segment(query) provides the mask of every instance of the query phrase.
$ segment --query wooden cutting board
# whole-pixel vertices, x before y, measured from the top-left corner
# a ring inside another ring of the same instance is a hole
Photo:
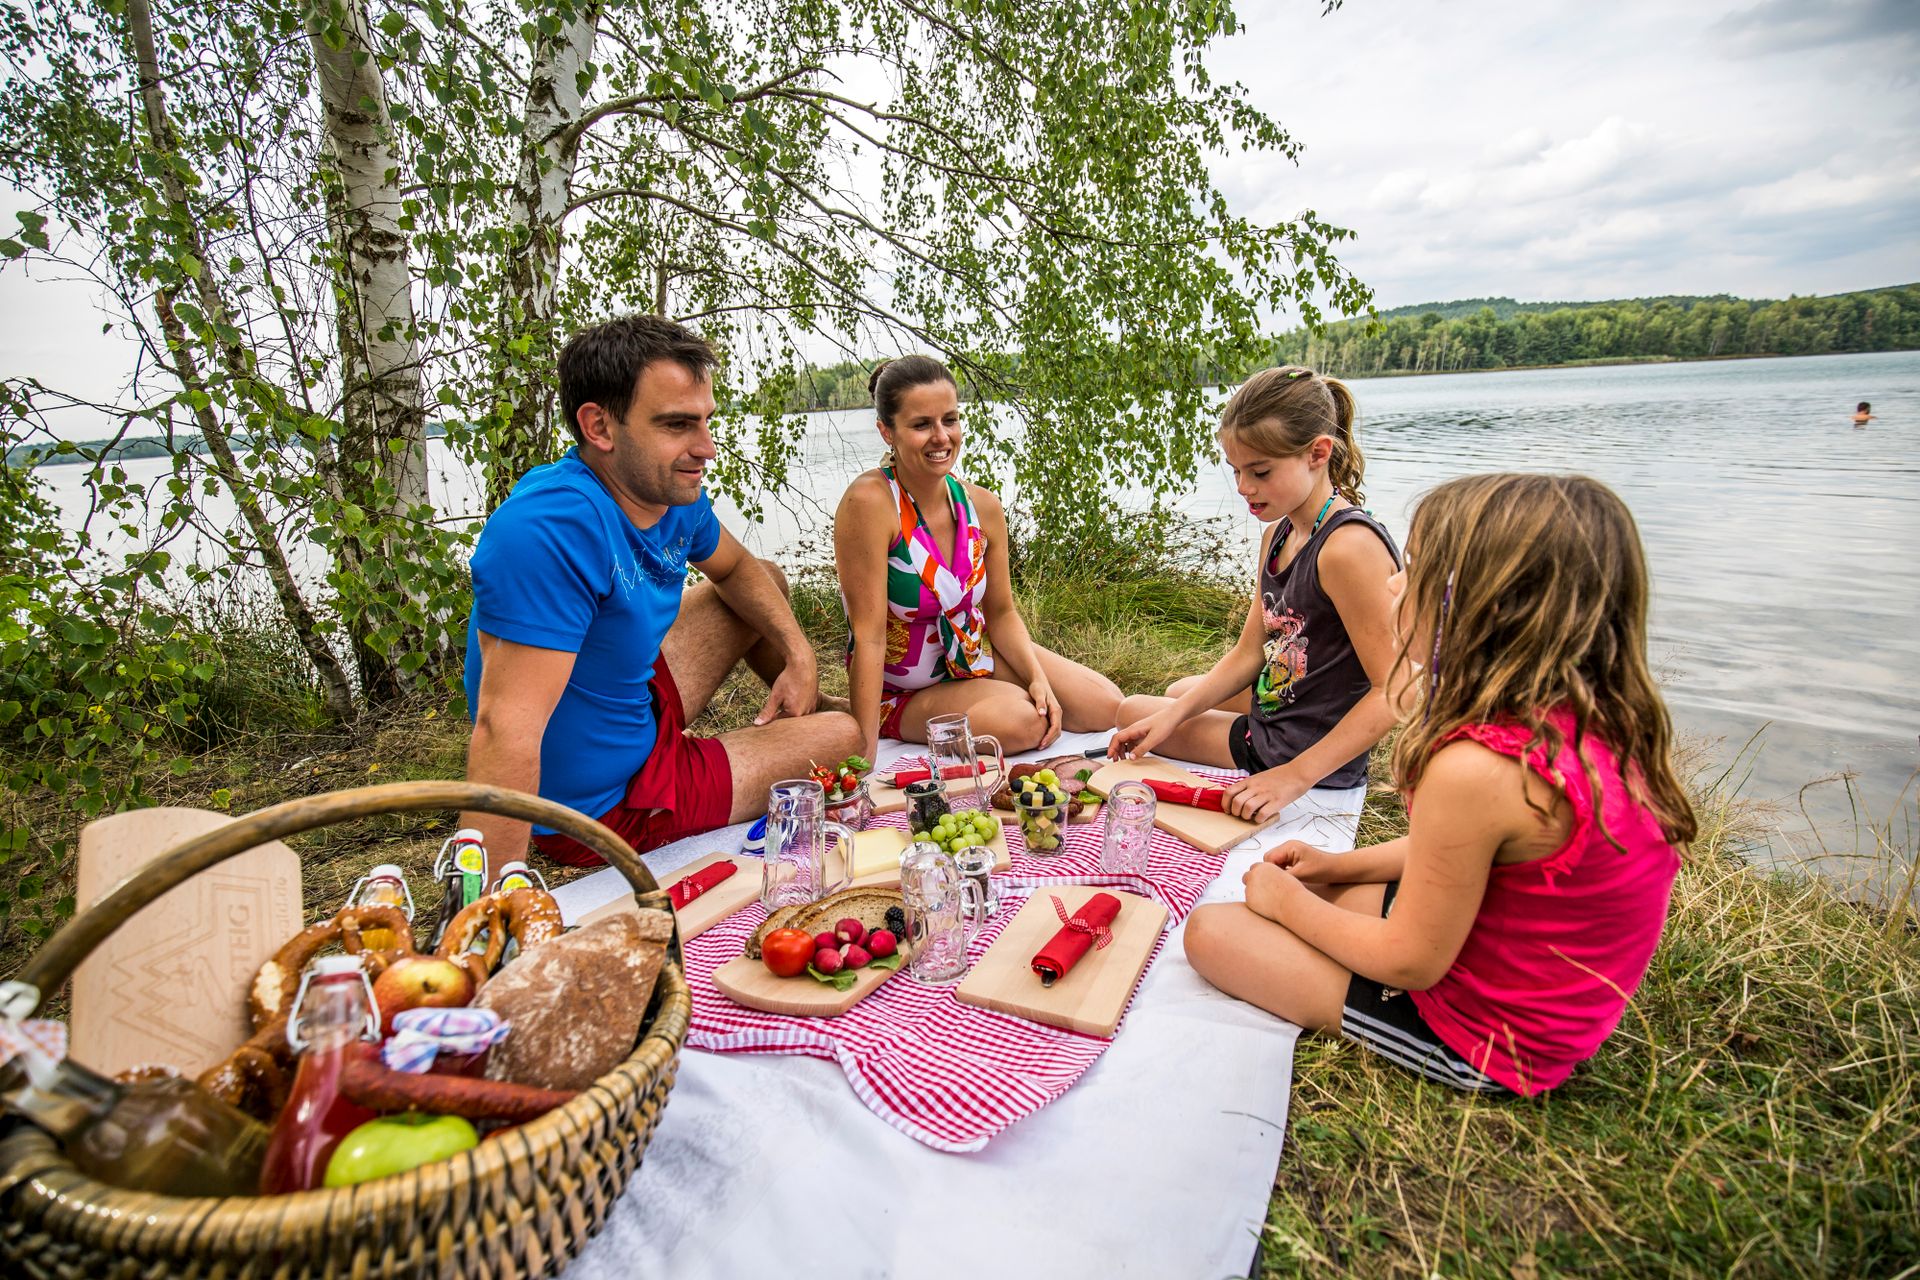
[[[898,887],[901,879],[898,857],[906,850],[908,833],[900,829],[888,827],[875,827],[856,834],[859,841],[884,842],[893,852],[892,866],[852,880],[849,887]],[[998,872],[1010,871],[1010,853],[1003,823],[999,832],[986,845],[994,854],[993,871]],[[843,873],[837,844],[826,853],[827,872],[830,882]]]
[[[681,939],[683,943],[719,923],[758,899],[761,889],[761,860],[754,857],[716,852],[701,858],[671,873],[662,882],[663,889],[685,877],[720,862],[731,862],[739,868],[730,878],[707,891],[676,914]],[[630,891],[584,914],[574,923],[584,925],[623,911],[634,912],[638,910],[635,896]]]
[[[276,840],[207,869],[143,908],[117,929],[77,968],[73,982],[70,1052],[77,1061],[109,1075],[134,1066],[161,1063],[191,1077],[223,1060],[251,1034],[245,997],[260,966],[305,926],[299,860],[292,850]],[[163,807],[122,812],[85,825],[79,839],[76,905],[83,910],[131,874],[176,845],[231,823],[227,815],[193,808]]]
[[[1205,810],[1189,806],[1161,802],[1156,805],[1156,827],[1205,852],[1218,855],[1260,829],[1259,825],[1222,812]],[[1159,758],[1149,757],[1144,759],[1109,763],[1096,772],[1089,781],[1089,788],[1104,796],[1120,781],[1152,779],[1206,787],[1217,785]]]
[[[717,989],[738,1004],[764,1012],[804,1017],[829,1017],[843,1014],[901,970],[857,970],[854,984],[842,992],[805,974],[791,978],[780,978],[767,969],[762,960],[739,956],[713,970],[712,979]]]
[[[965,1003],[1104,1038],[1112,1037],[1164,928],[1168,910],[1158,902],[1120,890],[1068,886],[1036,890],[956,988],[955,997]],[[1031,959],[1062,927],[1052,900],[1056,895],[1070,916],[1100,891],[1118,897],[1122,905],[1112,924],[1112,941],[1104,949],[1090,949],[1073,968],[1049,989],[1031,969]]]

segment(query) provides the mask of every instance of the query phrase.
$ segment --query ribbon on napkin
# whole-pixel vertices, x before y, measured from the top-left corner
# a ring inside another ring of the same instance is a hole
[[[890,785],[897,789],[903,789],[910,784],[930,779],[932,775],[931,769],[927,767],[895,771],[892,776]],[[963,765],[953,765],[942,768],[942,780],[951,780],[968,776],[968,768]],[[977,776],[984,773],[986,769],[985,761],[976,761],[972,774]]]
[[[730,877],[739,869],[733,861],[720,861],[680,879],[668,887],[667,891],[671,904],[675,910],[683,910],[694,900]]]
[[[1151,778],[1140,779],[1154,792],[1157,799],[1170,803],[1202,809],[1224,812],[1223,805],[1225,789],[1220,787],[1202,787]]]
[[[1089,949],[1104,949],[1112,939],[1110,925],[1122,906],[1119,899],[1108,893],[1097,893],[1088,899],[1071,917],[1058,895],[1049,895],[1063,926],[1032,959],[1031,968],[1039,977],[1043,986],[1050,986],[1070,971]]]
[[[430,1070],[439,1054],[474,1055],[489,1049],[507,1036],[510,1026],[494,1010],[469,1007],[413,1008],[395,1015],[392,1035],[380,1048],[381,1059],[392,1070],[422,1075]]]

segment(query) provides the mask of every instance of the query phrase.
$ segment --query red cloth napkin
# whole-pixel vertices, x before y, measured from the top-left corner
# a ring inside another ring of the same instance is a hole
[[[721,861],[676,881],[667,890],[672,906],[677,910],[683,909],[695,899],[732,876],[739,868],[733,861]]]
[[[1031,966],[1044,985],[1050,986],[1066,974],[1091,947],[1104,948],[1111,940],[1110,924],[1120,910],[1121,902],[1108,892],[1094,895],[1069,918],[1058,895],[1049,895],[1063,926],[1032,959]]]
[[[891,785],[898,790],[917,782],[928,780],[932,776],[930,767],[901,770],[893,773]],[[967,769],[963,765],[948,766],[943,770],[942,777],[948,780],[967,776]],[[976,776],[985,772],[985,763],[977,760],[973,771]]]
[[[1197,808],[1223,812],[1224,787],[1199,787],[1181,783],[1147,778],[1142,780],[1154,793],[1159,800]]]

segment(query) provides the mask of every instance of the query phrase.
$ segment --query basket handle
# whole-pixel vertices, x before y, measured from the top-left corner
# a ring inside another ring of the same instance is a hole
[[[445,809],[470,810],[535,822],[562,832],[600,855],[621,873],[638,894],[658,891],[657,881],[628,844],[607,827],[553,801],[511,789],[456,780],[390,783],[303,797],[255,812],[179,845],[139,869],[66,924],[14,976],[16,982],[35,988],[34,1012],[44,1005],[48,994],[59,990],[82,960],[137,911],[200,872],[267,842],[346,821],[385,813]]]

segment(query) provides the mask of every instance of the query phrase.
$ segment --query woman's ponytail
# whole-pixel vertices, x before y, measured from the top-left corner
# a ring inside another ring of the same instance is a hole
[[[884,420],[888,416],[880,410],[880,395],[879,386],[883,373],[894,361],[890,358],[879,362],[871,371],[868,383],[870,397],[874,404],[877,415]],[[884,469],[892,469],[897,461],[894,449],[889,443],[884,449],[879,465]]]
[[[1328,465],[1329,479],[1335,488],[1354,506],[1364,505],[1363,483],[1364,457],[1357,443],[1355,431],[1357,404],[1349,388],[1337,379],[1328,377],[1322,379],[1331,397],[1335,430],[1330,433],[1335,444]]]

